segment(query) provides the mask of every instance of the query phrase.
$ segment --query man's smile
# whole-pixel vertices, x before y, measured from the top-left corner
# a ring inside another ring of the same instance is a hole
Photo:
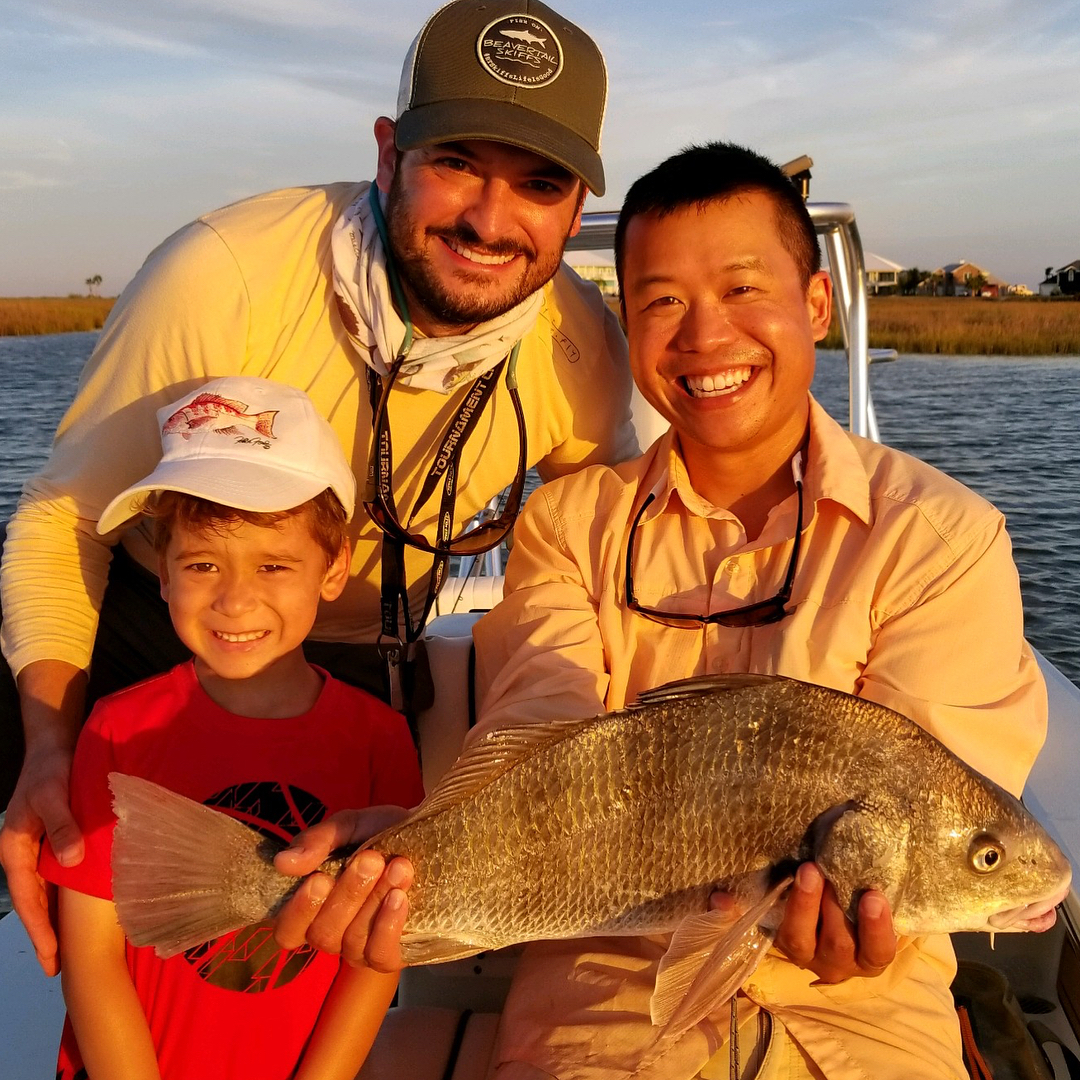
[[[444,243],[456,254],[472,262],[484,265],[501,266],[514,260],[518,253],[500,254],[486,253],[466,245],[450,237],[442,237]]]
[[[694,397],[705,397],[718,396],[733,392],[747,382],[753,374],[753,369],[749,366],[740,366],[709,375],[685,375],[679,380],[687,392]]]

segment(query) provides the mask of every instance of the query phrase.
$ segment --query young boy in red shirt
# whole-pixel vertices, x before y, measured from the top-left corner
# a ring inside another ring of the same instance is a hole
[[[177,634],[194,655],[191,661],[98,702],[79,739],[72,776],[72,806],[86,838],[86,859],[76,867],[62,868],[45,845],[41,874],[58,885],[63,984],[68,1010],[57,1072],[58,1080],[98,1077],[174,1080],[287,1080],[352,1080],[364,1059],[396,987],[396,976],[351,967],[308,947],[287,951],[276,946],[269,923],[242,929],[165,960],[125,942],[112,902],[110,860],[114,818],[106,777],[111,770],[147,778],[285,840],[339,809],[376,804],[415,805],[423,795],[417,759],[404,718],[383,703],[307,664],[301,647],[321,602],[336,599],[347,580],[350,553],[345,529],[355,505],[355,480],[332,430],[301,391],[262,379],[235,377],[213,381],[159,412],[164,455],[155,472],[113,500],[97,527],[107,533],[139,510],[153,519],[162,590]]]

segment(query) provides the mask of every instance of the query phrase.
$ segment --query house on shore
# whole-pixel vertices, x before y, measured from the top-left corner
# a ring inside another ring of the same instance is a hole
[[[867,291],[869,295],[879,295],[894,294],[900,292],[900,276],[905,268],[900,265],[870,252],[865,252],[864,259]]]
[[[1080,295],[1080,259],[1077,259],[1056,270],[1051,267],[1047,267],[1045,280],[1039,284],[1039,296],[1069,295]]]
[[[618,292],[614,255],[612,251],[589,250],[568,250],[564,253],[563,261],[575,270],[581,278],[595,282],[604,296],[616,296]]]
[[[978,265],[966,260],[962,260],[937,268],[929,277],[919,284],[917,290],[920,295],[945,296],[971,296],[974,290],[981,296],[997,297],[1006,293],[1009,284]]]

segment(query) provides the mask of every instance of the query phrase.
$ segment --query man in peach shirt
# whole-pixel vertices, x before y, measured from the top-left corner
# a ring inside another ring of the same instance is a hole
[[[1001,513],[963,486],[913,458],[844,432],[809,395],[817,343],[829,328],[832,285],[821,267],[814,228],[797,191],[774,165],[739,147],[715,144],[677,154],[630,188],[615,243],[634,379],[646,398],[673,426],[644,456],[616,467],[595,467],[545,486],[531,499],[517,527],[504,601],[476,626],[482,731],[527,719],[594,714],[621,707],[651,686],[690,675],[739,671],[780,674],[835,687],[890,706],[918,721],[966,761],[1018,794],[1045,735],[1046,695],[1034,656],[1024,639],[1018,579]],[[884,896],[864,895],[857,932],[847,923],[815,866],[801,867],[777,944],[737,999],[745,1055],[755,1054],[763,1076],[957,1078],[965,1075],[949,986],[956,964],[947,936],[895,941]],[[658,1058],[647,1005],[666,938],[609,938],[538,944],[527,949],[505,1011],[496,1062],[498,1080],[685,1080],[727,1076],[727,1010],[708,1018]],[[1052,925],[1052,909],[1033,929]]]

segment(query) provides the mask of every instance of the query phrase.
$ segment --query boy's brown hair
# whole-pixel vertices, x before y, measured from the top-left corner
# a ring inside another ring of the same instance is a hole
[[[170,490],[156,490],[147,499],[141,511],[153,520],[153,542],[155,550],[159,555],[165,551],[175,529],[180,526],[196,531],[225,529],[238,521],[269,529],[285,519],[303,515],[307,516],[313,538],[326,554],[328,565],[335,560],[348,539],[346,513],[337,496],[328,488],[314,498],[293,508],[269,512],[251,511],[228,506],[195,496]]]

